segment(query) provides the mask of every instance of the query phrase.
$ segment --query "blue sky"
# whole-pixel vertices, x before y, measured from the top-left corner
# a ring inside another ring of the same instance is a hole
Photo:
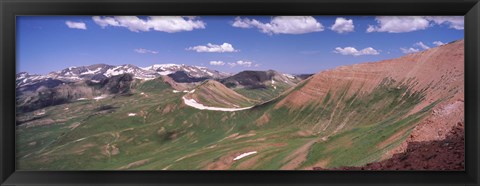
[[[17,72],[27,72],[37,74],[43,74],[73,66],[81,66],[102,63],[113,65],[131,64],[144,67],[154,64],[170,63],[203,66],[216,70],[235,73],[244,70],[266,70],[271,69],[291,74],[314,73],[339,66],[365,62],[370,62],[399,57],[414,52],[464,38],[463,17],[384,17],[362,16],[303,16],[299,17],[243,16],[158,17],[64,16],[19,16],[17,20]]]

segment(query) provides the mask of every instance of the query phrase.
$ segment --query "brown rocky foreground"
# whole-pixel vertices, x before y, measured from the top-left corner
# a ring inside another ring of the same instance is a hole
[[[361,167],[342,167],[334,169],[333,170],[434,170],[438,171],[445,170],[464,170],[465,165],[464,158],[465,154],[464,137],[464,123],[459,121],[448,133],[446,138],[442,140],[429,141],[425,142],[409,142],[405,152],[394,154],[391,158],[378,162],[370,163]],[[331,170],[333,169],[325,169],[318,167],[314,167],[313,170]]]

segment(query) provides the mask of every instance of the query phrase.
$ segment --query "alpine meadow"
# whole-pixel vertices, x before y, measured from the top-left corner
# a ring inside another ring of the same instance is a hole
[[[20,16],[17,20],[16,129],[16,164],[18,170],[314,170],[464,170],[464,57],[463,16],[241,16],[54,16],[50,17]]]

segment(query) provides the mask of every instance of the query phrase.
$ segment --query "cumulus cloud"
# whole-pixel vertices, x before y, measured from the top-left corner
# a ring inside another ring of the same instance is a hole
[[[425,50],[428,49],[430,49],[430,47],[426,45],[422,42],[418,42],[413,45],[416,46],[417,46]]]
[[[348,20],[342,17],[338,17],[335,22],[334,25],[331,26],[330,29],[338,33],[342,33],[353,32],[354,30],[354,26],[353,21],[352,19]]]
[[[440,41],[434,41],[433,44],[437,46],[445,45],[446,44]]]
[[[240,60],[236,62],[231,62],[227,64],[230,65],[232,67],[238,66],[247,67],[251,67],[253,63],[254,62],[248,61],[244,61]]]
[[[343,48],[339,47],[336,47],[334,52],[337,53],[344,55],[360,56],[363,55],[378,55],[380,54],[379,51],[378,51],[371,47],[368,47],[361,50],[357,50],[356,48],[352,47],[347,47]]]
[[[221,61],[210,61],[209,64],[215,66],[221,66],[225,65],[225,62]]]
[[[236,17],[235,20],[232,25],[233,27],[244,28],[252,28],[253,26],[252,22],[251,20],[247,18],[243,19],[239,17]]]
[[[197,19],[197,17],[187,16],[150,16],[146,19],[142,19],[136,16],[122,16],[106,17],[94,16],[92,18],[95,23],[103,28],[110,26],[115,27],[123,27],[128,29],[134,32],[145,32],[153,30],[156,31],[171,33],[186,31],[191,31],[195,29],[204,29],[206,24],[202,21]]]
[[[82,22],[78,22],[66,21],[65,24],[66,24],[68,28],[77,29],[85,30],[87,29],[86,24]]]
[[[136,52],[142,54],[146,54],[148,53],[152,54],[156,54],[160,53],[158,51],[150,50],[142,48],[138,48],[133,50]]]
[[[263,23],[257,20],[253,19],[244,18],[236,17],[234,22],[232,24],[233,27],[244,28],[257,28],[260,32],[268,34],[302,34],[314,32],[319,32],[324,30],[323,25],[319,22],[312,16],[276,16],[278,17],[273,17],[269,23]]]
[[[420,52],[418,51],[429,49],[431,48],[425,44],[424,43],[420,41],[421,42],[417,42],[412,45],[415,47],[405,48],[400,48],[401,51],[406,54]],[[418,48],[413,48],[416,47]]]
[[[235,49],[232,44],[226,43],[221,44],[223,45],[217,45],[209,43],[206,46],[202,45],[186,48],[186,50],[192,50],[198,52],[214,52],[218,53],[231,52],[237,52],[239,51]]]
[[[401,51],[406,54],[419,52],[420,50],[415,48],[411,48],[411,47],[407,49],[405,48],[400,48]]]
[[[464,16],[379,16],[375,18],[378,25],[369,25],[366,31],[367,33],[374,32],[380,32],[397,33],[410,32],[420,30],[424,30],[434,25],[442,25],[444,24],[449,26],[449,28],[460,30],[464,29]]]
[[[95,23],[103,28],[107,27],[108,26],[120,26],[120,23],[113,17],[107,17],[93,16],[92,18]]]
[[[255,63],[251,61],[247,61],[239,60],[235,62],[228,62],[228,63],[221,61],[210,61],[209,64],[213,66],[221,66],[228,65],[232,68],[233,67],[257,67],[261,65],[259,64],[255,64]]]
[[[459,30],[463,30],[464,28],[464,17],[462,16],[429,16],[424,18],[428,19],[426,20],[432,21],[437,24],[440,25],[444,24],[450,26],[448,27],[454,29]]]
[[[420,16],[379,16],[374,19],[378,22],[378,26],[369,25],[368,29],[367,27],[367,32],[381,32],[396,33],[409,32],[419,30],[423,30],[429,27],[429,21],[424,18]]]

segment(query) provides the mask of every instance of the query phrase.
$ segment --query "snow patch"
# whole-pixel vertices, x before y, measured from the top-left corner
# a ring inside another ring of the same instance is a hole
[[[122,74],[125,72],[122,70],[118,71],[116,70],[120,68],[123,66],[119,66],[111,69],[108,69],[104,74],[104,76],[109,77]]]
[[[175,90],[173,90],[173,93],[179,93],[181,91]]]
[[[138,115],[135,113],[128,113],[129,118],[130,117]]]
[[[185,104],[194,108],[201,110],[207,110],[218,111],[231,112],[243,110],[249,109],[253,107],[254,106],[249,107],[239,108],[226,108],[214,107],[206,106],[200,103],[196,102],[196,100],[192,99],[188,99],[183,96],[182,99],[183,99]]]
[[[283,74],[284,76],[291,79],[295,79],[296,78],[292,75],[288,74]]]
[[[153,76],[153,78],[151,77],[143,77],[135,76],[135,79],[141,79],[139,80],[149,81],[155,79]]]
[[[70,77],[64,77],[65,79],[76,80],[82,80],[82,78],[76,76],[72,76]]]
[[[87,98],[82,98],[84,97],[76,99],[79,101],[83,100],[87,100]]]
[[[140,69],[149,70],[156,70],[160,68],[160,69],[173,67],[177,67],[180,65],[174,64],[154,64],[154,65],[142,68]]]
[[[99,96],[92,99],[98,100],[106,98],[106,96],[102,95],[103,96]]]
[[[244,153],[238,156],[233,159],[235,161],[243,158],[247,156],[252,155],[257,153],[257,151],[253,151],[245,153]]]
[[[158,74],[163,75],[168,75],[173,73],[174,72],[170,71],[166,70],[168,71],[158,72]]]
[[[98,72],[103,68],[100,67],[92,71],[88,69],[87,70],[87,71],[80,74],[80,75],[93,74],[97,73]]]

